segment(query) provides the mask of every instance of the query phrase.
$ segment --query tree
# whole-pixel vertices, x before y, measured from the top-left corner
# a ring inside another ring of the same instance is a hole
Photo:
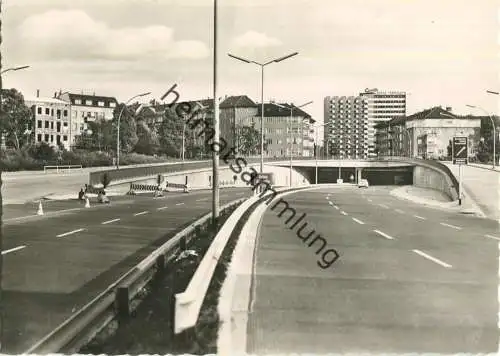
[[[120,150],[124,151],[128,153],[133,151],[138,141],[137,132],[137,127],[133,112],[129,111],[127,108],[123,108],[125,104],[120,104],[115,108],[113,118],[113,123],[117,123],[120,112],[123,110],[120,121]],[[116,136],[116,130],[115,132],[115,138]]]
[[[175,157],[179,157],[180,153],[182,149],[182,141],[183,123],[182,119],[178,117],[174,111],[170,108],[166,108],[163,119],[161,123],[158,128],[158,134],[159,150],[168,156]],[[190,130],[187,126],[185,130]]]
[[[237,128],[237,132],[238,136],[236,142],[237,140],[237,151],[246,153],[250,155],[254,155],[260,152],[260,132],[255,129],[255,124],[248,126],[241,126]],[[264,139],[264,150],[266,150],[267,146],[265,138]]]
[[[0,129],[6,132],[7,145],[13,146],[18,150],[28,142],[31,136],[31,131],[34,126],[34,117],[32,114],[30,109],[25,105],[23,95],[15,89],[6,89],[2,91],[2,98],[3,102],[2,109],[2,119],[0,123]]]
[[[142,120],[137,123],[137,131],[138,141],[134,149],[135,152],[143,154],[152,155],[157,153],[160,145],[159,141],[158,136],[154,130],[147,125],[145,121]]]

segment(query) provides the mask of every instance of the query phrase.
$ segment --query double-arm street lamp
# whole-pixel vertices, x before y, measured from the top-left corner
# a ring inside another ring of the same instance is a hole
[[[130,98],[123,106],[119,114],[117,122],[117,134],[116,155],[116,168],[118,171],[119,167],[120,149],[120,123],[121,117],[125,108],[126,108],[129,102],[136,98],[146,96],[150,94],[150,92],[146,92],[148,93],[144,93],[136,95]]]
[[[246,63],[252,63],[261,66],[261,153],[260,172],[263,173],[264,157],[264,67],[268,65],[273,63],[277,63],[294,56],[298,54],[298,52],[294,52],[285,56],[275,59],[269,61],[265,63],[261,63],[251,60],[236,56],[228,53],[228,56]]]
[[[479,106],[466,104],[466,106],[471,108],[478,109],[484,112],[489,118],[492,124],[493,130],[493,169],[495,169],[496,163],[496,132],[495,123],[493,118],[490,113],[483,108]],[[488,91],[488,92],[492,93],[496,93],[492,92]]]
[[[289,147],[290,152],[289,153],[290,158],[289,175],[290,176],[289,181],[289,185],[292,186],[292,173],[293,169],[292,169],[293,147],[292,127],[293,113],[293,109],[295,108],[299,109],[313,103],[313,100],[298,106],[295,106],[292,102],[289,107],[284,106],[276,103],[272,103],[275,105],[282,108],[289,109],[290,109],[290,118],[288,127],[289,131],[289,138],[290,142]]]
[[[7,73],[5,72],[12,71],[16,71],[28,68],[31,66],[27,65],[26,66],[22,66],[18,67],[8,68],[4,70],[1,71],[0,74]]]

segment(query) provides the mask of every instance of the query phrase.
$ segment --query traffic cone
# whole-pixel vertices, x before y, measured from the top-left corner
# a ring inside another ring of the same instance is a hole
[[[90,203],[88,197],[86,199],[85,208],[90,208]]]
[[[43,208],[41,200],[39,202],[38,212],[37,210],[37,215],[44,215]]]

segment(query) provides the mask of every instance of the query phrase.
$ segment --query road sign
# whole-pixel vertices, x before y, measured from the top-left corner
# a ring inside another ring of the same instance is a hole
[[[467,164],[468,154],[468,141],[467,137],[453,137],[452,146],[452,155],[453,163],[456,164]]]

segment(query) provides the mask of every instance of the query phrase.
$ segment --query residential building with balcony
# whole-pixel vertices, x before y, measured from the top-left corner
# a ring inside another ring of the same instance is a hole
[[[39,143],[44,142],[53,147],[57,147],[61,145],[69,151],[74,138],[74,134],[72,130],[71,119],[71,105],[67,102],[58,99],[46,97],[40,97],[37,91],[37,96],[33,97],[25,96],[25,103],[32,111],[34,119],[34,135],[35,143]]]
[[[118,104],[116,98],[112,97],[70,93],[68,92],[60,93],[55,93],[54,97],[69,103],[71,104],[71,117],[72,127],[71,127],[74,137],[81,135],[86,128],[85,124],[89,121],[104,120],[112,120],[113,118],[114,111]]]
[[[407,156],[434,159],[442,158],[448,156],[448,147],[454,136],[464,136],[468,138],[469,142],[469,157],[476,154],[475,148],[480,138],[481,117],[457,115],[453,114],[451,107],[443,108],[438,106],[404,117],[396,118],[387,122],[382,122],[376,125],[377,131],[377,150],[379,155]]]
[[[361,96],[327,96],[324,100],[324,123],[326,124],[324,128],[324,145],[328,150],[328,156],[343,158],[360,159],[365,159],[369,157],[371,153],[369,143],[368,129],[367,100]]]
[[[267,148],[264,154],[269,157],[289,157],[290,153],[294,157],[312,157],[314,154],[314,132],[313,125],[315,121],[310,115],[301,109],[294,107],[291,114],[290,104],[279,104],[280,106],[273,103],[268,103],[264,105],[264,135],[266,140]],[[256,123],[260,123],[261,113],[261,105],[258,105],[257,115],[254,119]],[[260,125],[256,128],[260,131]]]
[[[380,91],[376,89],[366,89],[358,95],[366,99],[366,109],[368,121],[368,137],[367,141],[368,145],[369,155],[371,157],[376,156],[375,151],[376,131],[375,126],[381,122],[386,122],[396,118],[406,116],[406,92],[402,91]]]

